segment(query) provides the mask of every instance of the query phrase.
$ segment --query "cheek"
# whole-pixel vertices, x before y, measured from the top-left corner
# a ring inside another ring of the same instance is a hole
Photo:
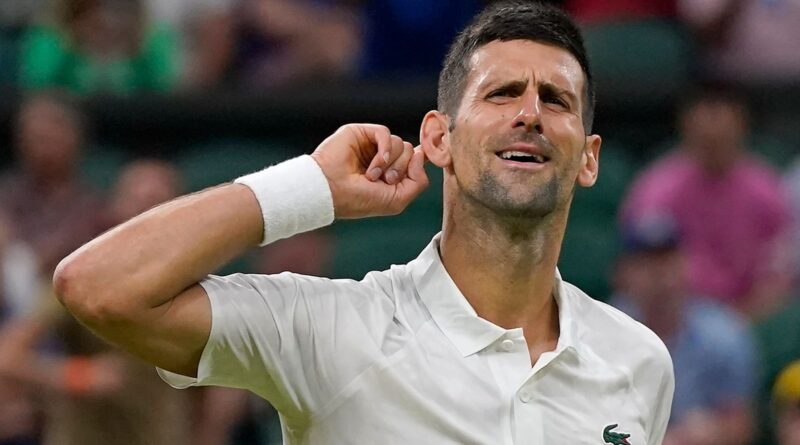
[[[545,134],[549,130],[555,140],[556,137],[558,141],[566,146],[572,147],[579,144],[582,148],[586,136],[581,119],[576,115],[568,113],[556,113],[546,122],[545,129]]]

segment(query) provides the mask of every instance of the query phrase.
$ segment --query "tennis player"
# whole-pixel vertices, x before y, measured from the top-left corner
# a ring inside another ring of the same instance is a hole
[[[660,444],[667,424],[674,383],[671,360],[662,342],[649,330],[609,306],[595,301],[561,278],[556,267],[574,189],[596,183],[601,138],[591,133],[594,93],[586,55],[577,26],[559,9],[527,1],[506,1],[489,6],[456,38],[440,74],[438,110],[425,114],[420,131],[421,146],[416,149],[381,125],[347,124],[321,143],[310,156],[301,156],[221,186],[177,199],[140,215],[92,241],[62,261],[54,277],[58,298],[77,318],[101,336],[159,367],[160,375],[173,386],[212,385],[246,388],[268,400],[279,410],[286,444]],[[327,279],[293,274],[209,276],[210,272],[247,249],[345,219],[400,213],[427,185],[425,159],[444,170],[444,219],[442,232],[410,263],[370,273],[360,281]]]

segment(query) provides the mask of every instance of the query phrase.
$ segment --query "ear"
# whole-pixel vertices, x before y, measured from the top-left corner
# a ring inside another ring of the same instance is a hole
[[[451,164],[449,133],[449,120],[448,116],[436,110],[432,110],[425,114],[422,122],[420,132],[420,143],[427,159],[431,161],[436,167],[445,168]]]
[[[578,185],[585,187],[590,187],[594,185],[597,179],[599,168],[599,159],[601,144],[601,137],[598,135],[590,135],[586,137],[586,142],[583,150],[581,167],[578,173],[577,180]]]

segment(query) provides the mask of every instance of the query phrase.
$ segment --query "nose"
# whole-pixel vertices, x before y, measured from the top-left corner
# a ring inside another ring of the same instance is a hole
[[[524,127],[526,131],[534,131],[539,134],[543,134],[543,128],[541,120],[540,100],[538,94],[534,93],[526,93],[521,99],[521,109],[514,118],[512,124],[512,128]]]

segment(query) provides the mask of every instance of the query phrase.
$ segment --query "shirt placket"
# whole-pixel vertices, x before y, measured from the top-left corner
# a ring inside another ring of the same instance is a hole
[[[488,347],[486,352],[494,378],[502,394],[503,399],[509,402],[507,415],[502,429],[503,433],[502,444],[514,445],[515,429],[515,417],[517,393],[520,386],[530,371],[530,360],[525,341],[520,328],[509,331]]]
[[[529,369],[528,374],[517,388],[513,401],[514,435],[514,444],[547,445],[543,426],[544,416],[543,407],[539,399],[537,387],[547,375],[551,364],[563,351],[554,351],[541,354],[535,365]],[[526,345],[524,353],[529,354]]]

